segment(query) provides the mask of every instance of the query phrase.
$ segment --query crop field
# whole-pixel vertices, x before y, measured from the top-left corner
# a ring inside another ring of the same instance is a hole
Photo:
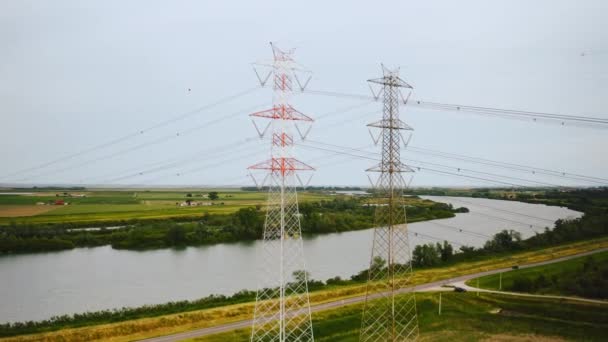
[[[266,192],[241,191],[236,189],[201,189],[191,190],[182,190],[98,190],[76,191],[37,191],[29,193],[17,192],[13,194],[7,191],[0,195],[0,225],[6,225],[12,222],[38,224],[51,223],[120,221],[134,219],[156,219],[176,217],[193,217],[200,216],[206,213],[232,213],[241,208],[259,205],[264,206],[266,202]],[[298,195],[300,201],[316,201],[333,198],[334,196],[318,192],[302,192]],[[217,191],[219,198],[212,201],[206,195],[212,191]],[[55,205],[56,201],[64,201],[68,205]],[[196,205],[186,206],[187,199]]]
[[[48,213],[55,210],[61,208],[58,206],[50,206],[28,205],[0,205],[0,217],[20,217],[33,216]]]

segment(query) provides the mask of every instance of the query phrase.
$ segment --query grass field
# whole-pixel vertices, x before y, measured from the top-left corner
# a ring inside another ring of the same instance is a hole
[[[6,225],[12,222],[24,224],[67,223],[75,222],[80,223],[142,219],[154,219],[191,216],[200,216],[205,213],[232,213],[241,208],[259,205],[265,205],[267,196],[266,192],[249,192],[236,189],[204,189],[186,190],[137,190],[103,190],[66,192],[73,196],[66,196],[63,191],[38,191],[20,194],[0,194],[0,225]],[[331,199],[335,197],[318,192],[300,192],[298,196],[300,201],[315,201]],[[183,207],[178,205],[188,199],[203,204],[202,206]],[[205,197],[208,191],[219,191],[219,200],[212,201]],[[68,205],[35,205],[39,203],[48,203],[60,199],[70,204]]]
[[[533,298],[522,298],[493,294],[483,294],[478,297],[473,293],[461,293],[450,292],[442,294],[442,314],[438,314],[438,293],[420,293],[416,295],[420,335],[420,341],[508,341],[517,340],[522,341],[567,340],[604,341],[608,330],[608,312],[607,305],[585,304]],[[313,314],[313,328],[316,341],[335,341],[354,342],[359,341],[359,333],[362,305],[358,304],[338,309]],[[248,341],[250,329],[243,329],[190,340],[204,342],[237,341]]]
[[[56,341],[108,339],[115,341],[129,341],[147,337],[163,335],[222,324],[250,318],[253,311],[253,302],[222,307],[140,319],[122,322],[67,329],[51,332],[5,339],[7,341]],[[488,270],[507,267],[511,265],[529,263],[552,259],[596,249],[608,247],[608,237],[595,240],[575,243],[534,251],[506,255],[487,260],[454,264],[450,266],[416,270],[411,284],[420,284]],[[316,304],[352,297],[363,294],[365,290],[365,285],[346,285],[310,293],[311,303]],[[426,321],[426,307],[434,305],[432,295],[421,294],[419,305],[421,309],[421,327],[427,326],[422,336],[427,340],[442,339],[449,329],[445,322]],[[329,324],[340,324],[339,316],[345,318],[347,327],[353,324],[350,320],[357,319],[359,314],[348,315],[349,308],[342,310],[324,312],[316,315],[319,322],[314,324],[322,329],[326,317]],[[524,316],[507,317],[517,326],[515,331],[535,334],[535,320],[526,320]],[[471,327],[485,325],[484,321],[477,321],[484,315],[480,314],[469,319],[464,319],[461,323],[463,331],[469,334]],[[540,317],[539,325],[543,328],[542,333],[549,332],[552,326],[549,318],[544,320]],[[345,342],[355,337],[357,333],[345,328],[344,333]],[[487,333],[502,334],[509,331],[497,326]],[[328,341],[340,340],[341,336],[332,336],[322,340]],[[509,311],[509,300],[505,300],[503,306]],[[586,310],[595,306],[573,306],[578,307]],[[438,335],[424,336],[429,330]],[[548,311],[559,305],[541,308]],[[458,310],[468,310],[464,303]],[[449,311],[443,311],[447,314],[441,317],[449,317]],[[519,302],[525,303],[527,299],[518,299]],[[339,317],[333,320],[332,312]],[[603,318],[608,310],[603,306],[604,313]],[[488,320],[500,321],[488,316]],[[482,303],[473,305],[483,308]],[[533,315],[543,316],[539,311]],[[588,326],[579,321],[579,326]],[[605,334],[606,325],[604,321],[603,329]],[[470,340],[476,340],[473,334]],[[591,330],[595,329],[592,324]]]
[[[584,264],[589,257],[587,256],[552,264],[510,271],[502,274],[502,290],[509,291],[517,291],[514,287],[514,280],[519,278],[538,279],[541,275],[548,280],[555,278],[563,282],[575,277],[575,275],[583,269]],[[466,283],[471,286],[477,286],[477,281],[479,281],[479,287],[484,289],[495,290],[499,290],[501,275],[495,274],[470,280]],[[565,292],[558,287],[547,284],[548,285],[532,292],[537,293],[559,295],[576,295],[572,293]],[[595,263],[605,265],[608,261],[608,252],[602,252],[592,256]]]

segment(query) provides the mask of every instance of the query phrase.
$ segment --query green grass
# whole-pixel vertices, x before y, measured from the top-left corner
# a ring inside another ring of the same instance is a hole
[[[607,305],[585,304],[533,298],[522,298],[502,295],[482,294],[478,297],[473,293],[461,293],[450,292],[442,294],[442,314],[438,315],[438,293],[417,293],[417,307],[421,340],[477,341],[484,338],[505,337],[512,339],[527,337],[533,340],[544,336],[550,338],[560,337],[565,339],[595,341],[604,341],[608,330],[608,309]],[[358,341],[362,306],[358,304],[338,309],[330,310],[313,314],[315,341]],[[243,329],[196,339],[194,341],[214,342],[225,341],[248,341],[250,329]]]
[[[536,279],[542,275],[548,280],[555,277],[563,281],[573,278],[582,268],[588,256],[584,256],[556,263],[506,272],[502,274],[502,290],[509,291],[513,291],[513,284],[516,279],[521,278],[525,278]],[[466,283],[471,286],[477,286],[479,280],[479,287],[484,289],[495,290],[499,290],[500,278],[500,274],[495,274],[470,280]],[[563,295],[577,295],[574,293],[565,292],[558,287],[553,286],[545,287],[533,292],[546,294]],[[595,262],[599,264],[606,264],[608,261],[608,252],[603,252],[592,255]]]

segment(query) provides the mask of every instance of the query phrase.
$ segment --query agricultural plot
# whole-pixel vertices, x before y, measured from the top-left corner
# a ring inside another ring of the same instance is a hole
[[[56,191],[38,191],[26,193],[20,192],[4,192],[0,197],[0,225],[6,225],[15,222],[22,224],[75,223],[89,223],[138,219],[156,219],[180,217],[199,217],[205,213],[228,214],[245,207],[260,206],[265,206],[267,195],[264,191],[256,192],[242,191],[234,189],[219,189],[149,190],[118,190]],[[330,195],[314,192],[301,192],[298,199],[303,202],[331,199]],[[218,198],[214,200],[209,199],[208,194],[213,191],[218,192]]]
[[[27,205],[0,205],[0,217],[22,217],[33,216],[48,213],[54,210],[59,209],[59,207],[51,206]]]

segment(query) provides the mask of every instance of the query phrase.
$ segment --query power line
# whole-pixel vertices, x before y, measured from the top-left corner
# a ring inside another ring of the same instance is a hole
[[[533,180],[510,176],[504,175],[500,175],[488,172],[479,171],[465,168],[441,164],[423,161],[408,159],[410,161],[419,163],[424,164],[436,166],[444,168],[456,170],[458,172],[468,172],[483,175],[490,176],[519,181],[538,184],[543,186],[558,187],[562,186],[558,184]],[[347,147],[331,144],[321,142],[308,139],[307,138],[306,142],[328,146],[330,146],[376,156],[377,154],[374,152],[366,151],[362,149],[358,148],[353,148]],[[501,182],[502,184],[512,186],[521,186],[521,185],[508,182]],[[439,170],[433,170],[427,167],[426,170],[437,172],[442,172]],[[477,177],[478,180],[482,178]],[[453,173],[446,173],[449,174],[455,174]],[[562,176],[556,175],[554,175],[560,177]]]
[[[179,161],[165,161],[161,162],[152,163],[153,168],[142,170],[141,167],[129,168],[129,170],[140,170],[142,171],[134,171],[125,175],[124,172],[114,178],[107,181],[103,181],[102,184],[118,180],[126,179],[145,174],[163,170],[169,168],[168,166],[179,164]],[[245,143],[258,138],[259,137],[251,137],[226,146],[203,149],[193,155],[197,155],[212,149],[213,155],[219,151],[225,151],[229,149],[242,147],[241,144]],[[317,118],[323,118],[336,113],[344,113],[370,104],[372,102],[366,102],[360,104],[348,106],[322,114]],[[236,116],[241,114],[241,112],[237,112],[232,115],[221,119],[222,120]],[[184,133],[180,134],[183,135],[189,133],[198,128],[196,127],[188,130]],[[183,160],[191,161],[192,157],[180,159]],[[209,125],[216,122],[209,122],[203,125]],[[172,135],[165,138],[176,138]],[[89,165],[88,161],[85,165]],[[325,127],[326,129],[330,127]]]
[[[422,222],[431,224],[448,229],[450,229],[458,232],[461,233],[467,234],[481,238],[491,239],[492,237],[491,236],[476,232],[457,227],[443,223],[435,222],[435,220],[431,220],[427,221],[422,221]]]
[[[408,146],[407,151],[435,156],[443,158],[452,159],[468,162],[476,163],[485,165],[530,173],[535,175],[542,174],[577,180],[581,180],[600,184],[604,184],[608,183],[608,179],[563,171],[551,170],[550,169],[534,167],[520,164],[504,162],[477,157],[468,156],[460,154],[451,153],[413,146]]]
[[[118,156],[163,143],[170,140],[176,139],[212,125],[217,124],[228,119],[232,118],[259,107],[264,104],[258,104],[258,105],[246,108],[247,109],[240,110],[229,115],[221,117],[187,129],[180,132],[173,133],[133,146],[129,147],[107,155],[87,160],[74,165],[46,172],[43,174],[32,175],[28,177],[17,180],[19,181],[24,181],[44,175],[50,175],[60,173],[96,163],[100,161],[112,159]]]
[[[443,171],[421,166],[409,165],[416,169],[428,171],[446,175],[454,175],[460,177],[473,179],[498,184],[519,187],[523,187],[522,185],[518,184],[500,181],[481,177],[472,176]],[[340,154],[349,155],[357,158],[371,160],[379,162],[381,159],[358,155],[341,151],[338,151],[309,145],[301,144],[297,144],[300,146],[306,148],[327,151]]]
[[[480,171],[473,170],[465,168],[459,167],[448,166],[441,164],[435,163],[416,160],[410,159],[406,159],[407,161],[418,163],[430,165],[456,170],[458,172],[469,172],[477,174],[492,176],[497,176],[496,174]],[[551,183],[537,181],[525,179],[516,177],[501,175],[500,177],[513,180],[526,182],[533,183],[545,186],[560,187],[560,185]]]
[[[511,219],[509,219],[497,216],[484,213],[474,212],[470,212],[471,215],[474,215],[481,216],[493,219],[502,221],[504,222],[516,224],[528,227],[537,234],[539,232],[533,228],[535,227],[541,229],[547,228],[541,226]]]
[[[491,206],[486,205],[463,200],[459,198],[455,199],[450,199],[453,200],[453,201],[481,207],[487,208],[492,210],[506,213],[521,216],[544,221],[554,224],[555,222],[556,221],[544,218],[543,218],[536,216],[521,213],[509,210],[498,208]]]
[[[560,122],[563,127],[566,122],[580,123],[604,128],[608,128],[608,119],[597,117],[591,117],[576,115],[568,115],[529,111],[503,109],[497,108],[476,106],[430,102],[419,100],[407,102],[409,106],[423,108],[421,109],[444,110],[458,112],[467,112],[477,114],[507,117],[508,118],[531,118],[535,123],[539,120],[554,120]],[[309,94],[362,100],[378,100],[373,96],[332,91],[314,90],[304,90],[303,94]]]
[[[504,185],[519,187],[524,187],[520,184],[519,184],[481,177],[466,175],[459,173],[455,173],[447,171],[439,170],[423,166],[410,164],[409,166],[419,170],[423,170],[436,173],[447,175],[452,175],[494,183]],[[355,154],[324,148],[302,144],[299,144],[299,146],[332,152],[341,154],[350,155],[354,157],[376,161],[380,161],[380,159],[372,157],[367,157]],[[356,150],[348,147],[341,147],[337,145],[330,144],[317,142],[314,142],[330,146],[332,146],[349,150]],[[358,150],[357,152],[365,153],[371,155],[377,156],[379,154],[372,152]],[[505,176],[487,173],[490,175],[497,177],[505,177]],[[314,141],[309,140],[305,140],[308,142],[312,142]]]
[[[237,160],[241,160],[244,158],[254,155],[258,155],[262,150],[258,148],[253,154],[251,151],[241,151],[245,152],[232,157],[211,163],[207,163],[200,166],[194,168],[186,169],[183,171],[176,171],[162,174],[153,178],[149,179],[144,182],[136,183],[132,183],[122,187],[127,187],[144,186],[155,182],[159,180],[164,179],[171,177],[181,177],[185,175],[190,174],[202,170],[210,170],[218,166]],[[249,148],[245,149],[249,150]]]
[[[132,139],[150,131],[184,119],[200,112],[206,110],[249,94],[261,87],[256,86],[223,98],[214,102],[207,104],[195,109],[139,130],[94,146],[76,152],[47,162],[23,169],[1,176],[0,179],[5,179],[17,175],[40,169],[86,154],[109,147],[128,140]]]
[[[411,236],[426,238],[428,240],[438,241],[441,242],[446,241],[451,244],[453,245],[460,246],[467,246],[462,243],[447,240],[444,238],[440,238],[436,237],[426,234],[418,232],[411,231],[407,233]]]
[[[245,148],[248,149],[252,146],[244,143],[259,139],[256,137],[251,137],[236,142],[232,144],[219,147],[206,148],[198,151],[194,154],[190,156],[182,158],[178,160],[166,163],[166,164],[152,168],[143,170],[107,180],[102,183],[110,183],[138,176],[145,175],[173,168],[194,162],[200,162],[200,160],[194,159],[197,156],[204,153],[209,153],[206,157],[222,153],[223,153],[227,150],[237,150]]]

